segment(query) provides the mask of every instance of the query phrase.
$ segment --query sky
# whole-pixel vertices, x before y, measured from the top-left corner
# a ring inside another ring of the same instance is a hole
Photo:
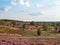
[[[0,19],[10,19],[14,20],[27,21],[60,21],[60,0],[0,0]]]

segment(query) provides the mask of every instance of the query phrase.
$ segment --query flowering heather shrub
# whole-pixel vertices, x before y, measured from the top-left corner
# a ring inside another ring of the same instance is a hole
[[[15,43],[12,44],[15,45]]]
[[[8,35],[10,34],[0,34],[0,45],[60,45],[60,37],[55,37],[43,36],[20,36],[16,34],[17,35],[12,34]]]
[[[5,40],[1,40],[3,42],[7,42]]]
[[[38,42],[40,43],[36,42],[31,42],[33,43],[29,42],[24,42],[26,41],[22,42],[16,42],[4,41],[0,41],[0,45],[60,45],[60,42],[49,43],[47,42]]]

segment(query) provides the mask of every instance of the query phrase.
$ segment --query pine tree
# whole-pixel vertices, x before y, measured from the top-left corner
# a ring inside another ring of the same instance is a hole
[[[41,30],[39,29],[37,29],[37,34],[38,36],[41,35]]]
[[[49,30],[48,27],[48,26],[49,25],[45,24],[44,23],[43,28],[46,32],[47,31]]]
[[[23,26],[23,31],[25,28],[25,24],[23,24],[22,28]]]

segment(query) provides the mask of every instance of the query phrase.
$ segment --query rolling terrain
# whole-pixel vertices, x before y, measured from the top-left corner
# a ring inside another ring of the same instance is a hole
[[[30,22],[17,21],[13,20],[0,20],[0,45],[60,45],[60,22],[44,22],[46,23],[42,22],[32,22],[34,21]],[[37,33],[39,29],[39,32],[40,30],[39,34]]]

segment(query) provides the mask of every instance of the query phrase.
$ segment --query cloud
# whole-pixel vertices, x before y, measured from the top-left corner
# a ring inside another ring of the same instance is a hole
[[[28,7],[30,6],[30,4],[27,0],[27,2],[25,2],[25,6]]]
[[[12,8],[11,6],[4,7],[2,10],[7,11],[7,13],[4,13],[3,15],[2,14],[0,18],[4,18],[4,19],[16,19],[16,20],[21,20],[21,21],[24,20],[24,21],[60,21],[60,7],[59,6],[60,6],[60,1],[57,1],[57,0],[54,1],[51,1],[51,2],[47,2],[47,0],[46,0],[46,2],[44,1],[44,2],[39,2],[38,4],[37,2],[34,3],[34,2],[33,3],[29,1],[26,0],[18,0],[18,1],[15,0],[14,1],[12,0],[12,3],[11,3],[13,6],[16,6],[16,4],[19,4],[20,6],[22,5],[22,6],[30,7],[30,4],[31,4],[31,8],[28,9],[28,8],[20,8],[20,9],[25,11],[25,13],[24,12],[20,12],[20,10],[17,10],[17,8],[16,9],[17,11],[19,11],[19,12],[16,12],[14,10],[10,12],[9,11]],[[35,8],[35,7],[39,7],[39,8]],[[31,12],[28,12],[28,11],[31,11]],[[35,4],[37,4],[35,5]],[[56,6],[56,5],[58,5]],[[45,3],[44,2],[45,2]],[[33,7],[33,8],[32,8]],[[43,7],[43,8],[42,7]],[[42,8],[42,9],[41,8]],[[8,12],[9,12],[9,13]],[[13,13],[14,12],[14,13]]]
[[[54,4],[60,6],[60,1],[55,1]]]
[[[33,16],[44,15],[42,13],[38,12],[32,12],[29,14],[27,14]]]
[[[50,5],[56,6],[60,6],[60,0],[56,0],[51,2],[47,3]]]
[[[36,16],[31,16],[35,14],[34,12],[32,15],[26,14],[25,13],[23,14],[22,15],[20,19],[22,20],[29,21],[60,21],[60,7],[56,7],[58,8],[55,7],[53,8],[51,8],[41,11],[41,14]],[[38,14],[40,13],[35,13]],[[18,15],[19,15],[19,14],[18,13]],[[25,18],[22,18],[23,17]]]
[[[11,5],[16,6],[17,5],[17,1],[15,0],[11,0]]]
[[[24,6],[29,7],[30,5],[29,1],[24,2],[24,0],[18,0],[19,5],[20,5]]]
[[[37,7],[40,7],[39,3],[38,5],[37,3]]]
[[[24,1],[22,0],[18,0],[18,2],[19,4],[24,6]]]
[[[2,18],[7,19],[11,19],[24,21],[60,21],[60,7],[56,7],[58,8],[55,7],[53,8],[51,8],[44,10],[41,11],[41,15],[39,12],[29,13],[28,15],[28,12],[23,12],[25,13],[21,12],[13,12],[15,13],[12,12],[6,13],[0,17],[0,20]],[[35,15],[36,13],[36,16],[31,16],[34,15]],[[30,14],[31,14],[31,15],[30,16]],[[11,15],[12,15],[12,16],[11,17]]]
[[[30,15],[27,13],[23,13],[17,12],[19,13],[16,12],[12,13],[14,12],[5,13],[4,16],[2,14],[1,18],[7,19],[11,19],[24,21],[60,21],[60,8],[53,8],[49,9],[41,11],[42,13],[41,14],[36,16],[32,16],[34,13],[31,15]],[[36,14],[38,14],[37,12]],[[12,15],[12,16],[11,17],[11,15]]]
[[[7,6],[3,8],[2,7],[3,11],[5,11],[6,12],[12,8],[11,6]]]
[[[42,8],[43,6],[43,4],[41,4],[37,3],[36,6]]]
[[[44,15],[40,16],[42,20],[43,17],[43,20],[54,21],[60,21],[60,7],[56,7],[58,8],[55,7],[53,8],[51,8],[46,10],[42,12],[43,14]]]

